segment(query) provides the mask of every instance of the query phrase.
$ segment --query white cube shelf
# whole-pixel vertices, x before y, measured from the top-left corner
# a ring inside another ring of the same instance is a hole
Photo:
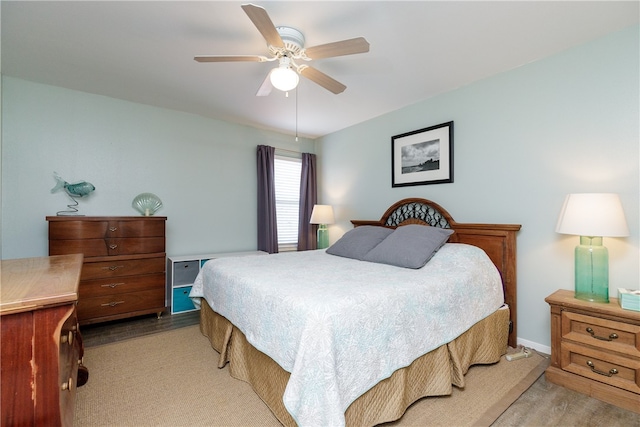
[[[189,296],[190,291],[199,272],[203,266],[208,260],[225,257],[232,257],[256,255],[265,255],[268,253],[261,251],[250,251],[244,252],[215,253],[186,256],[171,256],[167,257],[166,279],[166,304],[170,314],[183,313],[198,310],[193,304]]]

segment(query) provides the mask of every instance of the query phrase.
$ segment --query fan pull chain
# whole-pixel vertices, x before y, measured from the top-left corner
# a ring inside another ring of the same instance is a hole
[[[295,141],[298,142],[298,87],[296,87],[295,90]]]

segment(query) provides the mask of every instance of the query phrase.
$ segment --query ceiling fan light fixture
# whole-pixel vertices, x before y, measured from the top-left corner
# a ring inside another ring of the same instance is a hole
[[[279,67],[272,70],[270,78],[272,84],[276,89],[287,92],[297,87],[299,80],[299,76],[290,66],[290,61],[286,57],[281,59]]]

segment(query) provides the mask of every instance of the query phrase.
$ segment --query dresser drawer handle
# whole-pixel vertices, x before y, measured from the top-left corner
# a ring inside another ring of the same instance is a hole
[[[116,283],[104,284],[100,286],[103,287],[107,287],[112,288],[112,289],[117,287],[118,286],[126,284],[123,282],[119,282],[121,283]]]
[[[616,333],[612,333],[607,337],[603,337],[595,335],[594,331],[591,327],[587,327],[586,330],[593,338],[604,341],[611,341],[618,338],[618,336]]]
[[[119,246],[116,244],[112,244],[110,246],[109,244],[109,248],[112,250],[114,250]]]
[[[606,372],[596,369],[594,363],[591,361],[587,361],[586,364],[591,368],[592,372],[605,376],[610,377],[613,375],[618,374],[618,370],[614,368],[613,368],[608,372]]]
[[[106,267],[102,267],[102,269],[107,269],[111,271],[115,271],[120,268],[124,268],[123,264],[118,266],[112,266]]]
[[[119,228],[115,227],[111,226],[113,227],[109,227],[109,231],[113,232],[117,231],[117,229]]]
[[[125,302],[123,301],[114,301],[109,303],[101,304],[101,306],[106,307],[114,307],[120,304],[122,304]]]

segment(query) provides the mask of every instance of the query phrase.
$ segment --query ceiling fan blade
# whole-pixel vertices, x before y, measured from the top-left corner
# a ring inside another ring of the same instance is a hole
[[[268,96],[271,92],[273,88],[270,78],[273,68],[267,75],[257,92],[255,96]]]
[[[245,12],[262,35],[269,45],[277,47],[284,47],[284,43],[275,26],[264,8],[251,4],[245,4],[241,6]]]
[[[200,55],[194,57],[194,60],[201,63],[208,62],[263,62],[267,60],[267,58],[263,56],[257,55],[230,55],[226,56],[220,55]]]
[[[300,74],[319,85],[333,93],[336,94],[342,93],[346,88],[346,86],[318,70],[312,67],[302,65],[299,69]]]
[[[312,59],[316,59],[363,53],[368,52],[370,46],[367,40],[362,37],[355,38],[312,47],[305,49],[305,52],[308,57]]]

